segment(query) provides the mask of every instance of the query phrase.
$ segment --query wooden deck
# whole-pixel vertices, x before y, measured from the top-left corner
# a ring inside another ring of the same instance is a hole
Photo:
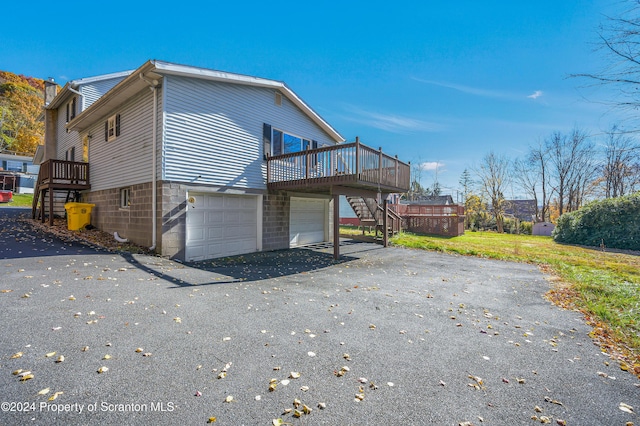
[[[48,212],[49,224],[53,226],[54,206],[54,192],[67,192],[67,201],[71,192],[90,189],[89,163],[60,160],[48,160],[41,164],[37,182],[34,191],[34,197],[32,207],[32,219],[40,219],[44,224],[45,218],[45,203],[48,207]]]
[[[285,190],[322,193],[355,193],[361,191],[387,194],[408,192],[410,182],[410,165],[383,153],[381,149],[376,150],[356,142],[269,157],[267,163],[267,187],[271,190]],[[345,192],[345,188],[351,188]]]

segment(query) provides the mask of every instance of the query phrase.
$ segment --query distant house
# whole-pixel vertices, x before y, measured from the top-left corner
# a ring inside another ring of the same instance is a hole
[[[536,220],[536,204],[535,200],[506,200],[505,215],[515,217],[522,221],[526,221],[531,222]]]
[[[341,135],[283,82],[154,60],[132,71],[70,82],[46,107],[45,122],[44,176],[33,213],[34,217],[53,220],[55,190],[69,197],[76,190],[82,201],[94,204],[92,225],[153,249],[164,256],[189,261],[299,246],[333,239],[336,253],[338,239],[330,220],[332,211],[335,225],[339,221],[338,196],[347,195],[405,192],[409,185],[409,165],[357,142],[347,144]]]
[[[401,201],[402,204],[432,205],[450,205],[455,204],[451,195],[430,195],[428,196],[419,196],[413,200],[409,201]]]
[[[15,193],[34,193],[34,185],[39,169],[39,165],[34,165],[32,157],[24,154],[4,151],[0,153],[0,189],[13,191]]]

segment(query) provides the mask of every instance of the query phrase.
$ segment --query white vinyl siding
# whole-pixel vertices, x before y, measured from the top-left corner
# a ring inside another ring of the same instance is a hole
[[[74,147],[76,152],[82,152],[82,146],[80,137],[77,131],[73,131],[67,132],[66,127],[66,109],[67,105],[71,99],[71,96],[68,101],[64,103],[58,109],[58,113],[56,126],[57,130],[57,135],[56,158],[64,160],[67,152],[68,152]],[[77,157],[75,161],[79,161]]]
[[[89,128],[87,133],[91,135],[91,139],[89,143],[89,154],[92,191],[123,187],[152,181],[152,125],[153,95],[151,91],[146,89],[113,112],[121,115],[121,128],[120,135],[113,141],[105,141],[104,125],[108,117],[104,117]],[[161,101],[161,91],[158,91],[159,104]]]
[[[239,84],[215,82],[202,79],[164,76],[165,109],[164,154],[163,178],[167,180],[243,188],[265,189],[266,179],[266,164],[264,157],[262,137],[263,122],[277,128],[326,145],[334,144],[332,139],[300,110],[283,96],[281,107],[274,103],[274,89],[256,87]]]
[[[74,94],[58,108],[57,129],[57,146],[56,159],[64,159],[66,154],[71,148],[75,148],[76,153],[82,153],[82,144],[79,134],[75,131],[66,132],[66,125],[67,106],[75,96],[76,100],[76,107],[75,116],[77,116],[94,102],[122,80],[126,76],[119,76],[119,77],[82,84],[77,89],[82,95]],[[76,161],[82,161],[81,157],[76,156]]]
[[[126,77],[124,76],[103,80],[91,82],[81,86],[79,90],[82,94],[82,110],[86,109],[98,99]]]

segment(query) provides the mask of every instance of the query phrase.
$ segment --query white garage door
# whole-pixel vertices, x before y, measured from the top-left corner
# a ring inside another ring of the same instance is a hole
[[[194,193],[190,193],[190,202],[187,203],[185,257],[186,261],[194,261],[241,254],[258,251],[258,197],[254,196],[227,195]]]
[[[290,247],[294,247],[321,242],[325,241],[325,230],[328,207],[328,200],[291,197],[290,202]]]

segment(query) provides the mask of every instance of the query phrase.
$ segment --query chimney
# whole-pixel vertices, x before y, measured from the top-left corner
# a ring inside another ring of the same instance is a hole
[[[49,105],[50,102],[54,99],[57,94],[57,90],[58,86],[52,77],[49,77],[48,79],[44,81],[45,87],[44,99],[44,103],[45,107]]]

